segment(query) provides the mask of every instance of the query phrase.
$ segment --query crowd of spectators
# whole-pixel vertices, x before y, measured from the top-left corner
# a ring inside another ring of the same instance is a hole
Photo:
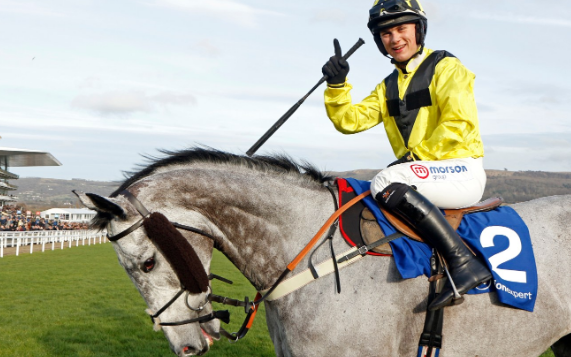
[[[69,230],[88,229],[88,223],[68,222],[63,222],[60,220],[47,220],[39,216],[28,216],[22,213],[26,212],[22,207],[14,206],[3,206],[0,215],[0,231],[27,231],[60,230]]]

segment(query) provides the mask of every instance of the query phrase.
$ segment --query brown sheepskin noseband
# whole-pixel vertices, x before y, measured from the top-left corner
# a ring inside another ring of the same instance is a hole
[[[196,294],[207,291],[209,284],[209,279],[198,256],[193,248],[183,236],[162,213],[153,212],[145,219],[143,224],[147,234],[151,240],[164,255],[177,275],[184,289],[191,293]]]

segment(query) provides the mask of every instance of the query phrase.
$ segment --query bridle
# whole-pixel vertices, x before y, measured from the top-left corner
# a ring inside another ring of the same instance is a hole
[[[263,296],[259,291],[252,302],[246,297],[245,301],[236,300],[212,294],[207,294],[207,298],[202,306],[195,308],[188,307],[194,311],[201,311],[208,303],[215,302],[235,306],[243,306],[247,315],[239,331],[231,334],[220,327],[220,334],[231,340],[236,341],[245,337],[252,324],[260,304],[269,297],[291,271],[292,272],[324,234],[328,231],[328,239],[332,238],[337,226],[338,217],[357,202],[369,195],[370,191],[365,192],[351,200],[338,209],[335,195],[330,186],[326,186],[331,193],[335,202],[336,210],[299,254],[288,264],[286,268],[270,288],[264,291]],[[158,316],[169,307],[187,290],[182,286],[180,291],[156,313],[147,310],[154,324],[155,328],[160,330],[162,326],[177,326],[196,322],[200,323],[218,319],[226,323],[229,323],[229,311],[214,311],[207,315],[200,316],[196,318],[177,322],[161,322]],[[117,195],[124,195],[142,217],[139,221],[123,231],[113,236],[106,235],[108,239],[113,242],[118,240],[133,232],[142,226],[151,213],[142,204],[134,195],[127,190],[123,190]],[[212,240],[216,243],[216,238],[211,234],[197,228],[169,221],[174,227],[199,234]],[[215,278],[226,282],[233,283],[228,280],[210,273],[209,279]],[[337,279],[339,273],[336,271]]]
[[[214,319],[219,319],[225,323],[229,323],[229,313],[227,310],[221,311],[213,311],[209,314],[186,320],[174,322],[162,322],[159,317],[162,313],[170,307],[182,294],[186,292],[185,301],[186,306],[191,310],[197,312],[201,312],[207,304],[211,303],[210,296],[212,296],[210,286],[208,286],[210,293],[207,291],[205,300],[199,307],[192,307],[187,300],[190,294],[181,283],[181,289],[162,307],[158,311],[153,313],[150,309],[145,310],[153,322],[155,330],[160,330],[162,326],[178,326],[193,323],[202,323],[210,321]],[[142,217],[141,219],[128,228],[113,236],[106,234],[109,241],[115,242],[140,228],[151,213],[143,205],[131,192],[125,190],[119,193],[124,196],[129,201]],[[193,232],[214,240],[214,236],[197,228],[187,226],[174,222],[169,222],[174,226],[178,228]]]

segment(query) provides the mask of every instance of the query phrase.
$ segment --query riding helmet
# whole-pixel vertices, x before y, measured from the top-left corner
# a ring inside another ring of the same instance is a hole
[[[416,37],[417,43],[423,47],[427,29],[427,18],[425,13],[419,0],[376,0],[373,6],[369,11],[369,20],[367,25],[370,30],[379,49],[384,56],[389,56],[380,38],[379,34],[381,30],[399,25],[405,23],[416,23]]]

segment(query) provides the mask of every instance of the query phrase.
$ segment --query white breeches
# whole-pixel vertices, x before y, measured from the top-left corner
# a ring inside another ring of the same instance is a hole
[[[483,158],[467,158],[436,161],[419,161],[395,165],[385,169],[378,173],[371,182],[371,190],[374,198],[379,192],[392,183],[402,183],[416,187],[417,191],[427,198],[436,206],[443,209],[461,208],[471,206],[479,202],[483,195],[486,182],[486,175],[483,165]]]

